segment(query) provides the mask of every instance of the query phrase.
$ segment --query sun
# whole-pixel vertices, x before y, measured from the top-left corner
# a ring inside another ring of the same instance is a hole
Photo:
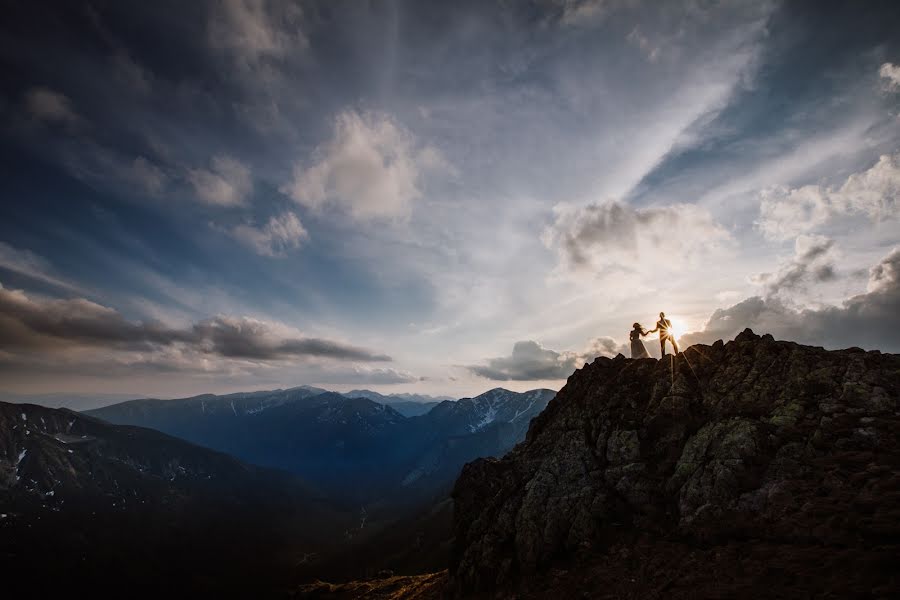
[[[681,319],[677,317],[667,317],[671,323],[670,333],[674,335],[675,339],[680,339],[682,335],[688,332],[688,328],[685,322]]]

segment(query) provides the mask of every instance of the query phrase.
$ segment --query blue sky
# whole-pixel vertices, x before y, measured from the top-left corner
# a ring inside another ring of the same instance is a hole
[[[900,182],[900,11],[892,2],[657,2],[582,0],[435,2],[38,2],[9,7],[0,30],[0,128],[0,285],[0,391],[118,393],[170,396],[306,384],[465,396],[498,385],[519,389],[559,386],[585,360],[622,351],[632,322],[650,326],[661,309],[675,319],[687,342],[728,339],[745,326],[815,345],[900,351],[900,258],[897,221]]]

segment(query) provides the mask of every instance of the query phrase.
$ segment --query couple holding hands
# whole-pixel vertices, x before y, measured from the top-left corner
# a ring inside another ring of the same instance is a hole
[[[631,347],[631,352],[632,358],[651,358],[640,337],[644,336],[658,331],[661,351],[661,355],[665,357],[666,351],[665,345],[667,340],[672,344],[675,355],[679,352],[677,342],[674,334],[672,331],[672,325],[663,312],[659,312],[659,320],[655,328],[649,331],[644,330],[640,323],[634,323],[633,329],[630,333]]]

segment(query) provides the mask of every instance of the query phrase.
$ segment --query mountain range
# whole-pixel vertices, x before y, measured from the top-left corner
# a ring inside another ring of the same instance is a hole
[[[345,397],[356,398],[366,398],[378,403],[388,405],[407,417],[423,415],[443,401],[453,401],[454,397],[446,396],[431,396],[422,394],[402,393],[397,393],[385,395],[378,392],[365,389],[359,389],[344,393]]]
[[[556,392],[550,390],[534,390],[522,393],[496,388],[476,397],[441,401],[425,414],[406,417],[390,404],[383,404],[356,394],[373,392],[360,391],[342,394],[304,386],[285,390],[223,395],[205,395],[175,400],[133,400],[86,412],[111,423],[136,425],[155,429],[232,455],[244,461],[295,473],[333,496],[367,506],[369,510],[392,509],[416,504],[448,492],[462,465],[478,456],[501,456],[523,438],[530,419],[539,414]]]
[[[248,465],[230,456],[149,429],[111,424],[73,411],[23,404],[0,403],[0,558],[7,592],[18,598],[48,597],[50,592],[68,594],[88,591],[99,597],[129,589],[128,596],[189,595],[194,591],[225,597],[265,597],[287,587],[297,561],[336,546],[336,535],[356,517],[293,475]]]
[[[447,564],[451,543],[449,491],[463,463],[480,456],[502,455],[524,437],[528,421],[542,410],[555,393],[551,389],[517,393],[497,388],[474,398],[439,401],[428,413],[408,418],[390,406],[351,393],[339,394],[303,385],[293,389],[168,400],[133,400],[81,413],[27,404],[0,403],[0,553],[4,567],[16,572],[16,597],[42,597],[75,589],[92,589],[99,598],[135,581],[147,581],[135,595],[183,594],[216,597],[279,596],[297,579],[325,574],[340,578],[367,575],[384,566],[403,566],[419,571]],[[428,402],[428,398],[392,398],[396,402]]]

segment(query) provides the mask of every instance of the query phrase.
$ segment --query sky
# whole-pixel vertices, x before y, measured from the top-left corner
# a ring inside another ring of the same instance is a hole
[[[635,0],[312,1],[76,2],[9,3],[0,28],[0,390],[13,394],[95,394],[168,397],[302,385],[467,396],[498,386],[519,390],[561,387],[574,369],[600,355],[624,354],[632,322],[651,328],[661,310],[674,321],[683,345],[731,339],[745,327],[810,345],[900,352],[900,9],[896,2],[639,1]]]

